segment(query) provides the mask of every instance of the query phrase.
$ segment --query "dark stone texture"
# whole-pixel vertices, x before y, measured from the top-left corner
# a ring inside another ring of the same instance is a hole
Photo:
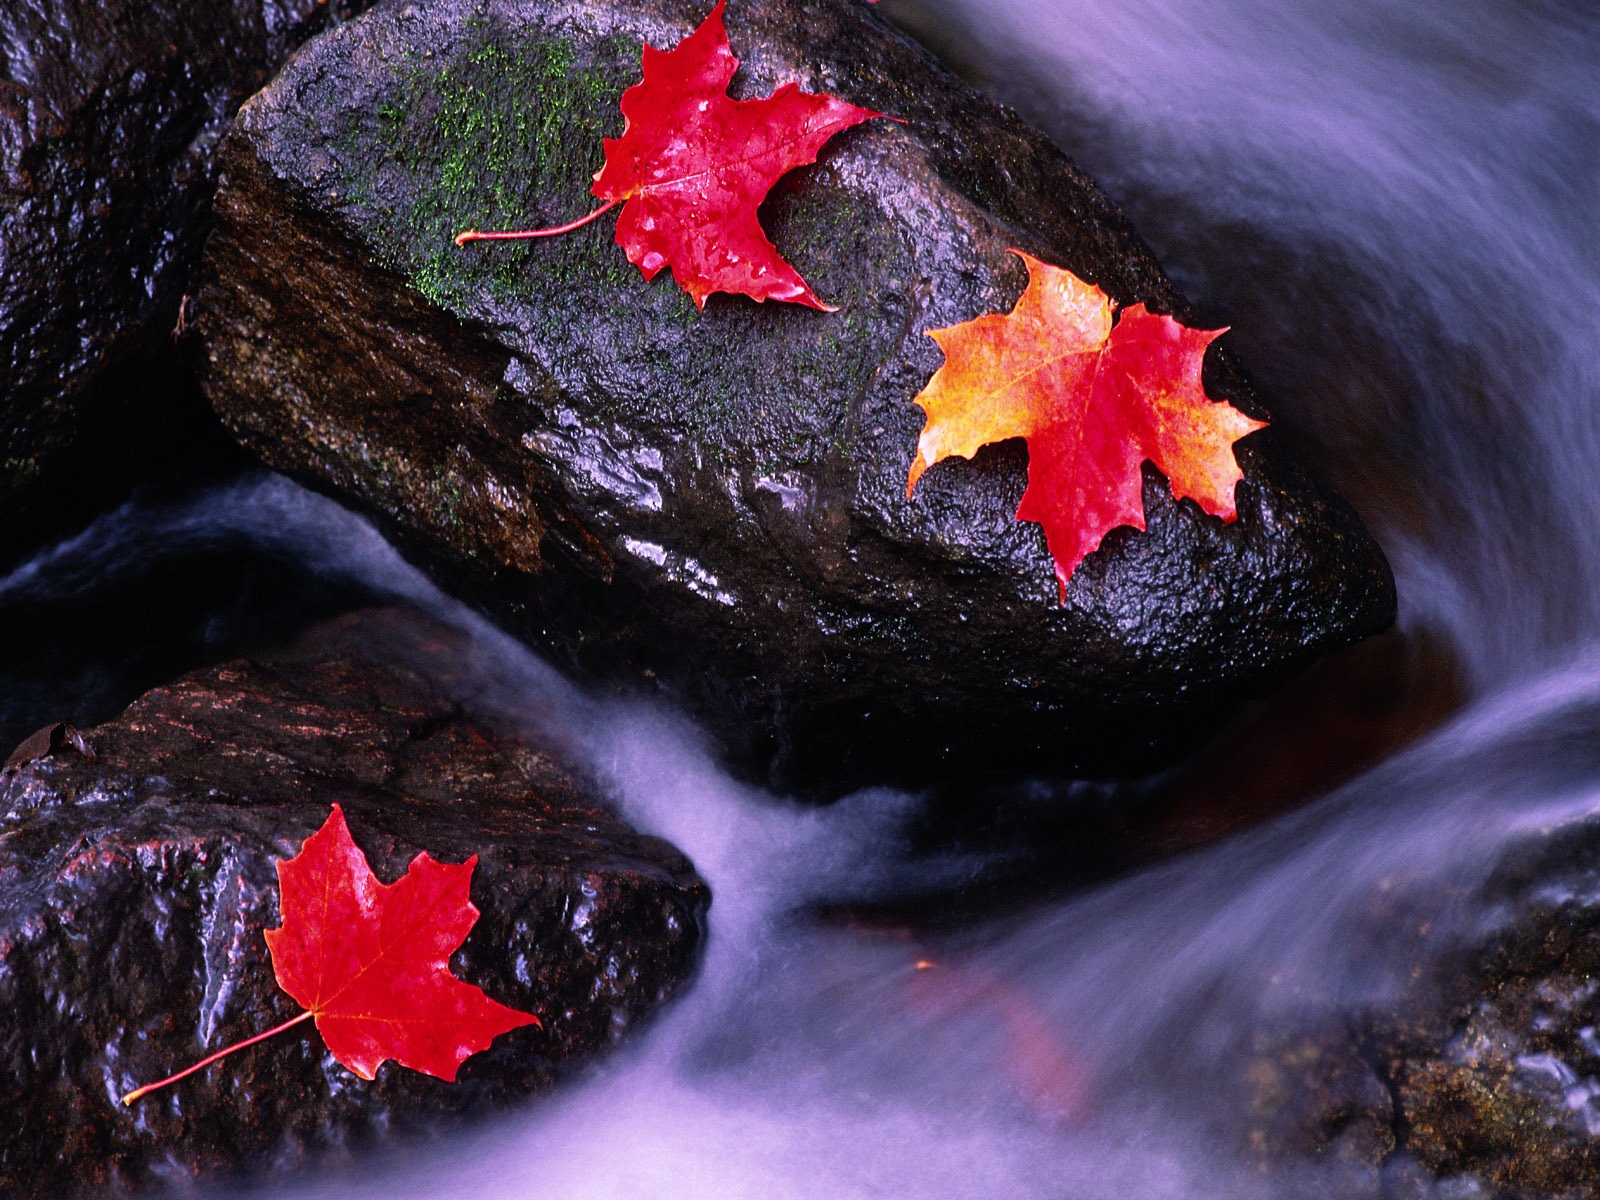
[[[169,501],[132,503],[120,507],[0,581],[0,747],[14,745],[49,718],[86,728],[110,719],[146,691],[187,672],[275,646],[332,616],[396,600],[395,595],[358,578],[360,561],[345,563],[329,543],[314,544],[315,532],[296,537],[297,487],[256,470],[225,485],[170,493]],[[228,520],[244,511],[284,534],[287,541],[258,537]]]
[[[612,242],[610,219],[544,243],[451,245],[457,230],[551,224],[584,213],[602,137],[621,132],[617,96],[638,76],[640,44],[671,45],[705,16],[700,0],[449,0],[428,6],[389,2],[311,44],[244,110],[228,143],[201,307],[208,396],[227,424],[270,464],[362,505],[438,577],[582,668],[615,678],[658,680],[706,718],[735,761],[788,787],[924,781],[979,767],[1141,774],[1191,744],[1223,713],[1329,650],[1387,626],[1395,603],[1387,563],[1353,515],[1274,448],[1270,429],[1241,443],[1240,521],[1230,527],[1173,498],[1147,467],[1148,534],[1118,529],[1076,574],[1063,607],[1038,527],[1013,521],[1026,455],[1015,441],[932,469],[908,502],[904,483],[923,415],[911,401],[941,361],[927,330],[1011,306],[1025,282],[1013,245],[1070,268],[1118,298],[1187,317],[1191,310],[1111,203],[1039,135],[937,66],[856,0],[772,0],[728,12],[742,95],[762,95],[789,78],[907,120],[870,122],[839,137],[763,207],[765,229],[838,314],[714,295],[702,315],[666,277],[647,285]],[[1208,388],[1258,416],[1263,407],[1225,348],[1207,357]]]
[[[1299,1157],[1349,1169],[1352,1193],[1409,1200],[1448,1196],[1466,1200],[1587,1200],[1600,1192],[1600,869],[1596,855],[1600,829],[1592,820],[1529,838],[1477,893],[1458,888],[1415,905],[1391,895],[1375,897],[1371,912],[1349,936],[1376,944],[1424,941],[1440,913],[1483,912],[1483,929],[1441,955],[1421,954],[1397,996],[1373,1007],[1270,1029],[1259,1038],[1247,1074],[1254,1147],[1278,1163]]]
[[[366,7],[365,0],[9,0],[0,7],[0,516],[0,562],[81,520],[179,438],[201,438],[203,407],[186,397],[182,364],[171,338],[184,292],[193,290],[215,177],[217,145],[238,106],[305,37]]]
[[[31,1196],[213,1182],[235,1168],[283,1170],[409,1130],[437,1127],[533,1093],[616,1041],[687,979],[700,939],[709,893],[682,855],[660,840],[636,834],[597,801],[595,787],[547,749],[480,724],[451,697],[464,655],[463,635],[407,611],[375,609],[321,627],[290,651],[201,671],[145,695],[116,720],[84,734],[92,760],[68,737],[45,740],[0,773],[0,1071],[12,1100],[0,1129],[0,1195]],[[515,1031],[466,1063],[455,1086],[387,1064],[370,1085],[336,1065],[309,1028],[245,1051],[126,1110],[119,1095],[295,1015],[298,1007],[275,986],[261,931],[278,923],[275,861],[294,854],[337,800],[381,879],[394,880],[421,848],[452,863],[479,854],[471,895],[483,915],[451,966],[500,1001],[540,1014],[545,1029]]]
[[[1505,1200],[1584,1200],[1600,1189],[1600,875],[1596,856],[1600,827],[1588,821],[1532,838],[1497,871],[1486,892],[1496,929],[1461,967],[1438,981],[1436,1005],[1407,1005],[1399,1018],[1374,1019],[1364,1040],[1390,1091],[1400,1145],[1434,1175],[1479,1180],[1482,1194]]]

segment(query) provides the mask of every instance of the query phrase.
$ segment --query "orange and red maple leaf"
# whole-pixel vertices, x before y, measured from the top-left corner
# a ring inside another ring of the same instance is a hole
[[[726,93],[740,62],[732,53],[723,22],[725,0],[720,0],[702,24],[670,51],[643,48],[643,80],[625,91],[620,101],[626,124],[621,138],[604,140],[605,163],[595,177],[592,193],[607,203],[583,219],[553,229],[496,233],[467,230],[456,241],[546,236],[570,231],[621,203],[615,239],[648,281],[666,267],[702,310],[709,293],[722,292],[793,302],[830,312],[792,265],[782,258],[759,224],[756,211],[774,184],[791,169],[814,162],[823,145],[836,134],[880,114],[827,95],[802,92],[793,81],[763,99],[733,100]]]
[[[1149,459],[1167,476],[1176,497],[1193,499],[1207,512],[1231,523],[1237,516],[1233,492],[1241,477],[1232,443],[1266,424],[1205,396],[1200,370],[1206,348],[1222,331],[1192,330],[1137,303],[1115,314],[1107,294],[1064,270],[1014,250],[1029,268],[1029,285],[1010,314],[992,314],[931,332],[947,359],[915,400],[927,414],[907,483],[908,497],[926,468],[951,455],[971,458],[982,445],[1021,436],[1029,447],[1029,480],[1015,517],[1042,525],[1064,599],[1070,575],[1110,530],[1122,524],[1144,530],[1141,465]]]

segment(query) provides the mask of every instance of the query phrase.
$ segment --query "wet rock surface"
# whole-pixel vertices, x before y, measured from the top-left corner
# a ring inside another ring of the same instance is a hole
[[[214,1182],[236,1167],[286,1169],[349,1152],[400,1132],[437,1128],[537,1091],[620,1038],[686,980],[699,942],[709,894],[681,853],[628,828],[554,751],[479,724],[451,696],[464,659],[462,634],[406,611],[375,609],[322,626],[289,651],[201,671],[143,696],[117,720],[73,736],[46,729],[0,773],[0,1008],[0,1069],[12,1096],[0,1134],[0,1195],[53,1195]],[[126,1110],[121,1094],[295,1015],[298,1007],[275,986],[261,931],[278,923],[275,860],[292,855],[338,801],[380,878],[392,882],[421,848],[452,863],[479,854],[471,898],[484,913],[451,966],[500,1001],[540,1014],[545,1028],[516,1031],[464,1065],[455,1086],[387,1064],[368,1085],[333,1062],[314,1033],[253,1047]]]
[[[252,472],[221,486],[183,488],[171,500],[124,504],[66,543],[40,555],[0,581],[0,747],[15,746],[48,718],[86,728],[110,720],[146,691],[193,670],[278,646],[331,616],[397,601],[397,593],[359,581],[337,558],[353,552],[347,540],[323,532],[312,555],[297,554],[282,542],[263,546],[252,537],[252,528],[281,531],[294,546],[302,491],[283,479]],[[227,528],[227,514],[252,513],[244,528]]]
[[[1375,1194],[1407,1200],[1445,1196],[1467,1200],[1575,1200],[1592,1196],[1600,1173],[1600,871],[1596,857],[1600,828],[1587,821],[1533,838],[1495,873],[1480,897],[1461,888],[1418,909],[1380,900],[1356,936],[1407,943],[1427,939],[1434,914],[1486,899],[1483,932],[1434,962],[1423,958],[1394,999],[1338,1017],[1271,1031],[1258,1045],[1247,1088],[1256,1117],[1255,1146],[1277,1162],[1299,1156],[1346,1169],[1353,1194]]]
[[[365,7],[367,0],[144,0],[10,0],[0,8],[0,514],[0,560],[68,527],[101,502],[116,481],[134,478],[145,459],[201,421],[202,406],[180,400],[187,392],[171,333],[193,310],[185,305],[208,226],[218,143],[238,106],[302,40]]]
[[[937,66],[855,0],[778,0],[729,10],[738,96],[764,95],[785,79],[906,119],[848,130],[763,206],[765,230],[837,314],[713,295],[702,314],[665,276],[647,285],[612,242],[611,218],[543,243],[451,245],[457,230],[553,224],[584,212],[603,137],[621,133],[618,96],[638,75],[641,44],[672,45],[706,15],[700,2],[452,0],[434,5],[385,4],[315,41],[244,111],[228,143],[201,307],[208,397],[228,425],[268,463],[361,505],[439,578],[585,670],[666,685],[708,721],[735,761],[788,787],[925,781],[982,765],[1095,773],[1146,772],[1199,737],[1218,714],[1327,651],[1388,625],[1395,603],[1387,563],[1353,515],[1276,450],[1270,429],[1241,443],[1240,521],[1229,527],[1172,498],[1162,478],[1146,467],[1147,534],[1118,529],[1076,574],[1063,607],[1039,528],[1013,520],[1027,461],[1016,441],[934,468],[908,502],[904,483],[923,415],[911,401],[942,360],[927,331],[1012,305],[1026,280],[1013,245],[1065,266],[1128,301],[1186,317],[1190,310],[1112,204],[1041,137]],[[1259,416],[1264,407],[1224,348],[1207,358],[1208,390]]]

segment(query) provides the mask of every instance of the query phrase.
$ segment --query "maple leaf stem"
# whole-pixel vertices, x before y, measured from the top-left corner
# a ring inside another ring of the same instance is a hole
[[[125,1106],[130,1106],[145,1095],[184,1078],[199,1071],[226,1056],[279,1034],[294,1026],[312,1018],[316,1014],[309,1010],[269,1030],[228,1046],[185,1069],[160,1081],[145,1085],[127,1093],[122,1099]]]
[[[455,236],[454,241],[457,247],[476,240],[507,240],[557,236],[577,229],[591,222],[622,202],[623,196],[610,200],[589,214],[561,226],[525,231],[490,231],[466,230]]]

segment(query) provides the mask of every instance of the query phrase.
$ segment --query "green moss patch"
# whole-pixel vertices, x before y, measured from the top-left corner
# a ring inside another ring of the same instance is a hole
[[[329,148],[340,173],[335,203],[383,261],[432,302],[461,316],[516,326],[559,362],[604,361],[607,384],[583,397],[590,415],[630,427],[646,438],[692,436],[714,454],[720,445],[750,447],[763,467],[779,470],[844,450],[845,414],[902,336],[904,320],[885,308],[884,280],[909,275],[905,246],[865,192],[841,186],[826,169],[801,172],[776,188],[761,212],[769,236],[839,313],[713,295],[703,316],[666,272],[647,284],[614,241],[614,215],[558,238],[454,245],[460,231],[543,227],[566,223],[595,208],[591,178],[603,161],[603,138],[621,136],[620,95],[639,79],[641,42],[617,35],[588,44],[479,19],[453,31],[449,49],[398,55],[378,99],[349,107]]]
[[[532,298],[522,274],[534,244],[518,243],[460,248],[452,240],[463,229],[511,229],[563,223],[593,208],[589,177],[601,162],[601,138],[621,133],[617,99],[629,81],[626,59],[638,60],[639,46],[611,38],[585,63],[570,40],[508,36],[486,22],[475,22],[441,70],[407,55],[389,95],[371,109],[351,113],[338,146],[343,208],[368,233],[381,260],[402,272],[425,297],[444,307],[461,310],[483,289],[499,301]],[[571,277],[581,246],[540,265]],[[584,231],[572,237],[582,243],[604,230]]]

